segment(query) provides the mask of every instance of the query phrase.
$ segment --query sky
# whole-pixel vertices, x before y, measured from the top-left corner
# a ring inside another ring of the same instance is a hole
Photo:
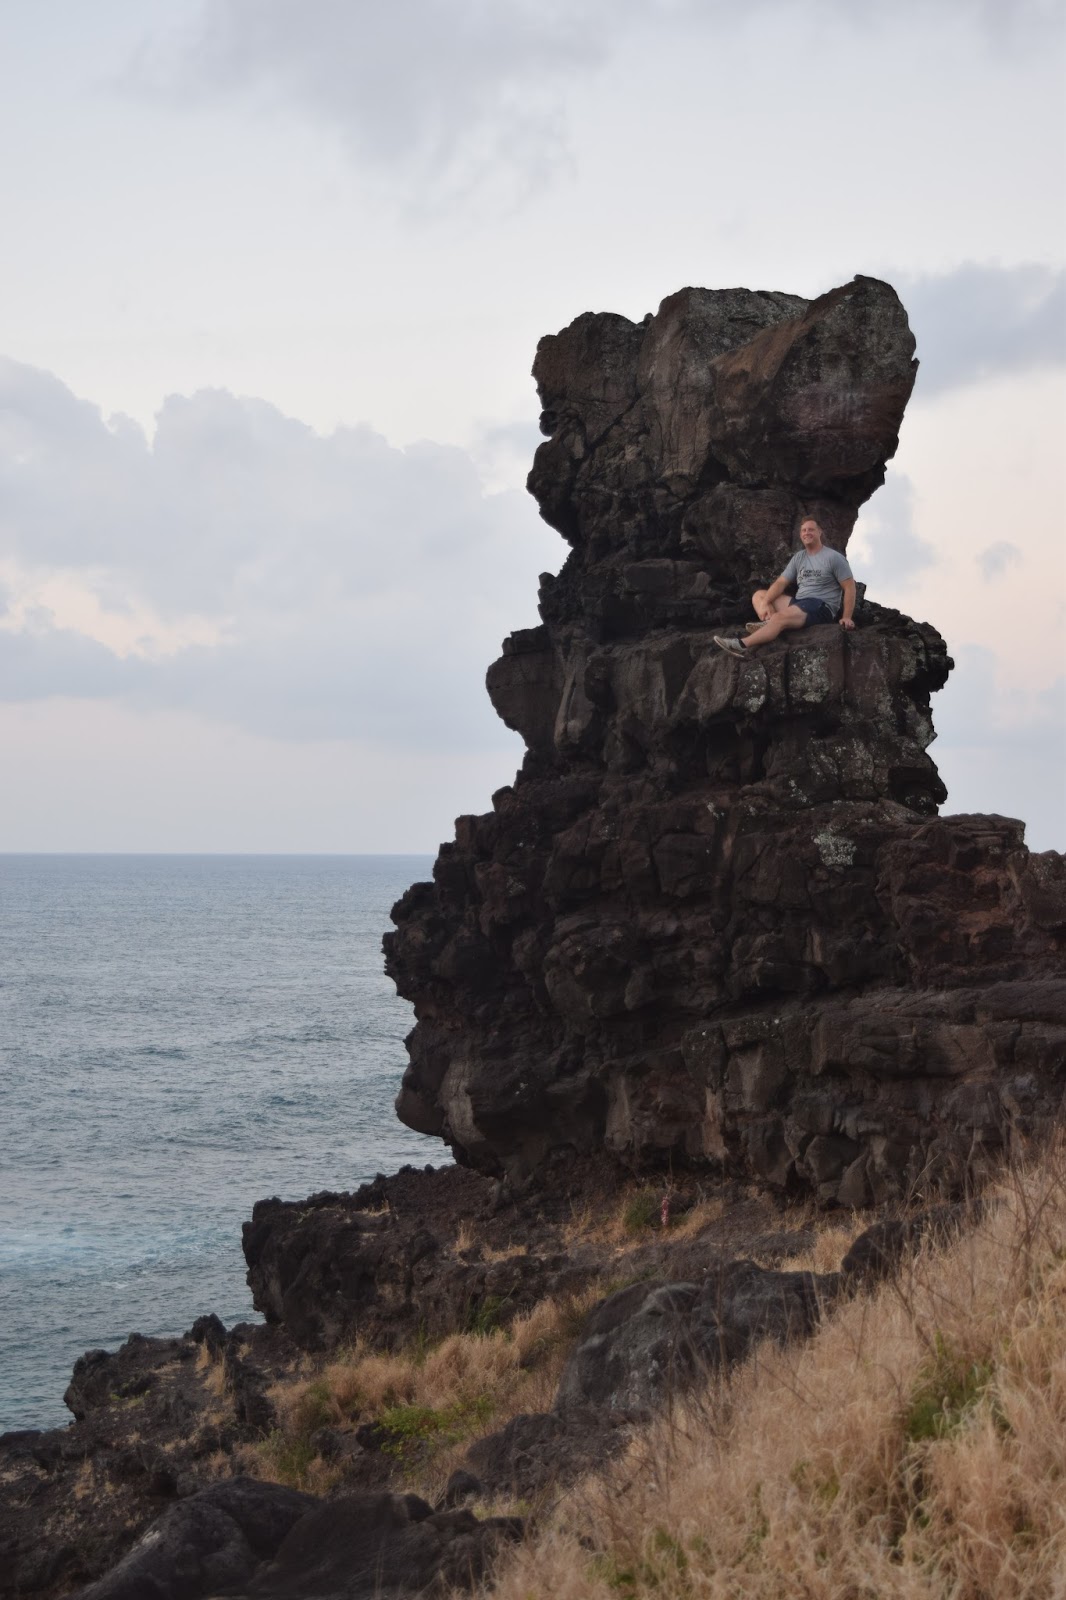
[[[860,272],[887,278],[902,296],[918,341],[919,377],[885,486],[866,505],[849,552],[872,597],[940,628],[957,668],[933,705],[948,811],[996,811],[1025,820],[1030,847],[1066,849],[1066,165],[1064,8],[1054,0],[619,0],[43,0],[0,8],[0,833],[0,851],[431,851],[515,773],[522,745],[491,712],[483,676],[507,632],[535,623],[537,574],[558,569],[567,551],[522,487],[539,435],[531,364],[538,339],[590,309],[641,317],[684,284],[778,289],[813,297]]]

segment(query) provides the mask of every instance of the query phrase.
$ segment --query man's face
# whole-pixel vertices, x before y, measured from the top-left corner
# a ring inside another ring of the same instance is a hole
[[[821,540],[820,530],[816,522],[809,520],[800,525],[800,540],[804,547],[808,549],[815,548],[820,544]]]

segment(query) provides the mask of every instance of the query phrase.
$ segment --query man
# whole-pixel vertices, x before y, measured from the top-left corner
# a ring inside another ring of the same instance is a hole
[[[856,587],[850,566],[842,554],[823,543],[821,528],[814,517],[806,517],[799,528],[802,550],[795,553],[783,572],[768,589],[756,591],[752,604],[761,622],[747,624],[746,638],[714,636],[714,643],[728,653],[739,655],[770,642],[785,630],[802,628],[811,624],[838,622],[844,630],[854,629],[853,614],[856,598]],[[796,598],[790,598],[784,591],[794,583],[797,587]]]

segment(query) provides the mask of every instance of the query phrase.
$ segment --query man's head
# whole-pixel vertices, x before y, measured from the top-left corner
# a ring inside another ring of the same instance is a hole
[[[799,532],[800,541],[806,550],[816,551],[820,548],[822,541],[822,533],[819,523],[812,517],[805,517],[801,524]]]

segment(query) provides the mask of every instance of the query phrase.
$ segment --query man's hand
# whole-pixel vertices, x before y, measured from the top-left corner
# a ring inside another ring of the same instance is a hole
[[[853,630],[855,625],[851,617],[855,607],[857,591],[855,581],[852,577],[841,582],[841,586],[843,598],[843,613],[840,619],[840,626],[847,631]]]

